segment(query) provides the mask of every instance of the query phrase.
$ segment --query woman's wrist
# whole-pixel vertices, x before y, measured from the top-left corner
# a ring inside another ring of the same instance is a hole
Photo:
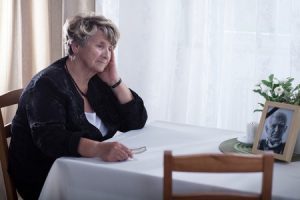
[[[110,86],[112,89],[116,88],[117,87],[121,84],[122,80],[120,77],[119,80]]]
[[[85,138],[81,138],[79,144],[78,151],[81,156],[86,157],[97,157],[98,153],[98,147],[100,143],[100,142]]]

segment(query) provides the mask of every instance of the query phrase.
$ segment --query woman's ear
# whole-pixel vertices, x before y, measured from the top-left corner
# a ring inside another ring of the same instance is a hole
[[[78,53],[80,45],[76,42],[72,42],[71,47],[73,53],[76,54]]]

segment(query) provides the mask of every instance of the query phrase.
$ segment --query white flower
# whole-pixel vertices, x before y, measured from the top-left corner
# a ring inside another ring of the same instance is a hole
[[[278,96],[281,96],[284,92],[284,90],[282,86],[279,86],[274,89],[274,93]]]

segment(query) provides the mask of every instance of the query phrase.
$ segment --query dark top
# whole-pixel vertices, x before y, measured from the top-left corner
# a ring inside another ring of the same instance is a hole
[[[84,101],[76,89],[69,75],[64,67],[66,62],[67,56],[57,61],[34,76],[21,95],[17,111],[12,123],[12,136],[9,148],[9,172],[15,182],[22,183],[43,184],[50,169],[55,159],[64,156],[80,156],[77,151],[80,138],[82,137],[100,141],[110,138],[118,131],[124,132],[135,129],[139,129],[143,127],[147,119],[147,113],[142,100],[136,93],[131,90],[135,99],[125,104],[120,104],[109,86],[95,75],[89,82],[87,96],[92,107],[105,125],[108,131],[107,135],[103,137],[99,130],[87,121],[84,111]]]
[[[275,153],[279,154],[283,154],[284,148],[285,147],[285,143],[281,143],[278,145],[274,147],[269,147],[268,142],[266,139],[264,139],[260,141],[259,144],[258,149],[260,150],[269,151],[273,151]]]

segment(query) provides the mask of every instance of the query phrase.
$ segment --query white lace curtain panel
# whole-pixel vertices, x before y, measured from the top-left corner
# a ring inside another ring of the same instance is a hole
[[[263,99],[252,91],[257,83],[272,73],[281,80],[290,76],[295,78],[295,84],[300,82],[300,1],[294,0],[171,0],[129,0],[115,1],[97,0],[96,12],[102,13],[118,22],[121,30],[121,38],[118,50],[118,56],[119,68],[130,87],[138,91],[145,101],[149,114],[150,121],[156,119],[241,131],[245,131],[247,121],[259,121],[260,113],[253,113],[253,111]]]

